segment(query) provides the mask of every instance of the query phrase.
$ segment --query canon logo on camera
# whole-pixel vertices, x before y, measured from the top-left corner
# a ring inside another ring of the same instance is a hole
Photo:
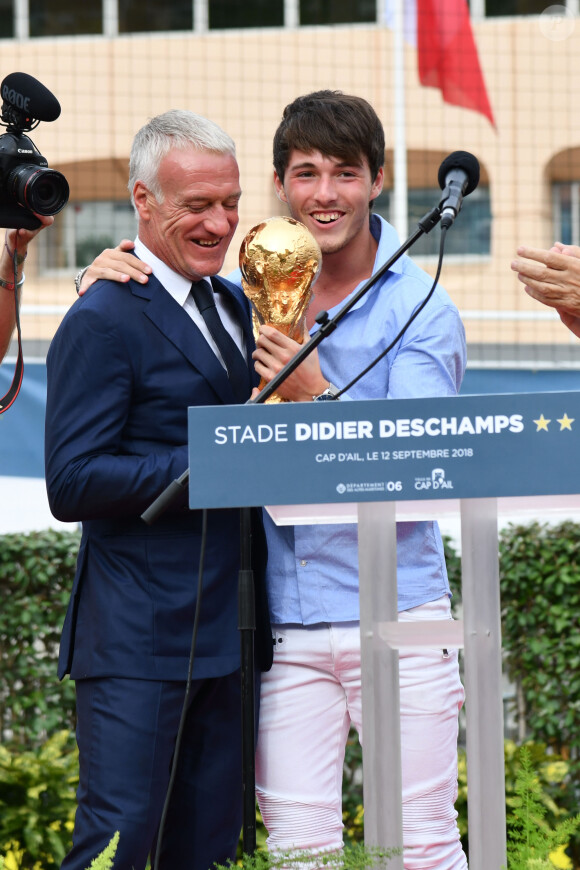
[[[29,108],[30,97],[26,97],[22,94],[5,85],[2,89],[2,96],[3,100],[20,109],[27,112]]]

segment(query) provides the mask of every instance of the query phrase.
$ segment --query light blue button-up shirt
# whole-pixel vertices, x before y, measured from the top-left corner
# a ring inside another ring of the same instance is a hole
[[[268,554],[267,582],[272,622],[277,623],[315,624],[320,622],[359,621],[357,528],[355,524],[278,526],[265,514]],[[427,304],[392,350],[366,375],[347,392],[350,399],[435,397],[455,395],[459,390],[465,367],[466,355],[464,330],[457,308],[439,285]],[[318,346],[318,354],[323,375],[339,388],[345,386],[392,341],[430,290],[433,279],[404,254],[371,288],[342,319],[337,329]],[[439,598],[449,592],[442,542],[437,522],[426,521],[397,523],[398,610],[405,610]],[[395,229],[377,215],[371,215],[371,230],[379,243],[374,268],[376,272],[400,246]],[[332,317],[344,306],[348,297],[328,313]],[[229,278],[239,284],[239,272]]]

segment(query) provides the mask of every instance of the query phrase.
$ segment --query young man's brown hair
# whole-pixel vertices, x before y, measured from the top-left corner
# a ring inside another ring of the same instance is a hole
[[[274,136],[273,147],[273,157],[274,167],[279,178],[283,182],[291,151],[295,149],[307,153],[318,151],[325,156],[348,162],[358,162],[362,154],[367,160],[373,181],[384,163],[385,153],[385,141],[383,127],[373,107],[361,97],[345,94],[339,91],[321,90],[297,98],[284,109],[282,120]]]

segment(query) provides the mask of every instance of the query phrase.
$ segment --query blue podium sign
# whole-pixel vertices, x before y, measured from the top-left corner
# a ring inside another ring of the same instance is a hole
[[[473,498],[580,493],[580,392],[462,396],[430,399],[377,400],[204,407],[189,407],[190,508],[234,507],[270,504],[305,504],[426,499]]]

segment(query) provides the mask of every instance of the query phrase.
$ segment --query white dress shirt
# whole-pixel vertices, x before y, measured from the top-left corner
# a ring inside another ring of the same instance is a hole
[[[135,240],[135,252],[139,258],[152,267],[155,276],[180,306],[187,312],[201,332],[224,368],[226,367],[218,348],[208,329],[206,324],[194,301],[190,292],[192,281],[177,273],[150,251],[138,237]],[[244,336],[242,327],[234,318],[231,310],[224,302],[221,293],[214,293],[217,310],[224,326],[234,340],[246,360],[247,358]]]

